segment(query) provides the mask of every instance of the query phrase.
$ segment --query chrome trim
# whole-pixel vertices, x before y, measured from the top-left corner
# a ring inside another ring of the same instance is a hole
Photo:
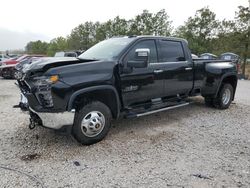
[[[192,70],[192,67],[188,67],[186,68],[184,69],[186,70]]]
[[[160,70],[156,69],[158,70],[154,70],[154,73],[159,74],[157,73],[162,73],[163,71],[164,70]]]
[[[94,137],[100,134],[103,130],[105,126],[105,118],[103,114],[101,112],[97,111],[92,111],[86,115],[83,119],[81,123],[81,129],[83,134],[88,137]]]
[[[139,117],[143,116],[148,115],[159,112],[172,109],[184,106],[191,104],[189,103],[185,103],[183,104],[177,105],[164,108],[156,110],[143,113],[135,115],[137,116],[135,117]]]
[[[231,92],[228,88],[226,89],[225,89],[223,94],[222,97],[222,103],[225,105],[227,105],[229,102],[231,98]]]
[[[172,64],[177,62],[181,62],[188,63],[188,61],[171,61],[167,62],[155,62],[151,63],[153,62],[149,63],[149,66],[157,65],[168,64]]]
[[[75,110],[71,110],[70,112],[67,111],[59,113],[40,112],[36,112],[34,109],[30,108],[29,108],[32,112],[38,115],[41,119],[44,127],[50,128],[53,129],[59,129],[63,127],[65,125],[73,125],[74,121],[75,114]]]

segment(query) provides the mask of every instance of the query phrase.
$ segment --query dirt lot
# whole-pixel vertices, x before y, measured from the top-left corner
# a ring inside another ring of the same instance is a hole
[[[236,99],[230,109],[222,111],[206,107],[202,98],[195,98],[193,105],[132,120],[121,120],[114,122],[111,131],[104,141],[91,146],[81,146],[70,136],[57,135],[54,131],[38,127],[33,130],[28,130],[28,115],[21,113],[19,109],[15,109],[11,107],[19,102],[19,93],[13,80],[0,80],[0,187],[183,187],[187,188],[226,187],[250,187],[250,81],[239,81]]]

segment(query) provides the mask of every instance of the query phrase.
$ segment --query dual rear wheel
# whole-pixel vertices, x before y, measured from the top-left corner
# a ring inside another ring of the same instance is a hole
[[[226,84],[228,83],[224,84],[223,84],[216,98],[206,97],[205,98],[205,104],[208,106],[212,106],[219,109],[227,109],[230,105],[233,99],[234,91],[234,90],[231,84]]]

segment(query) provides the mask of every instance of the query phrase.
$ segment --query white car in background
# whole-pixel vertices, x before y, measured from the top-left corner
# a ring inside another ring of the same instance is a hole
[[[2,54],[0,54],[0,64],[1,66],[1,62],[5,60],[11,58],[9,56]]]

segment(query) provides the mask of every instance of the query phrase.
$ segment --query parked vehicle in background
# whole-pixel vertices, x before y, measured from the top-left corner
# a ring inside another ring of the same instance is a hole
[[[16,58],[12,58],[8,60],[4,60],[6,61],[2,62],[2,66],[0,67],[1,71],[2,72],[0,72],[2,77],[5,78],[16,78],[14,77],[15,69],[16,64],[17,64],[22,61],[27,60],[33,57],[44,57],[44,55],[23,55],[20,57]]]
[[[241,60],[240,56],[234,53],[228,52],[221,54],[220,57],[221,60],[227,60],[231,61],[236,64],[238,73],[239,73],[241,67],[240,66]]]
[[[120,37],[108,39],[97,44],[85,52],[77,58],[48,58],[32,64],[23,70],[24,75],[18,82],[21,92],[21,98],[20,107],[27,106],[30,114],[30,127],[31,129],[38,125],[59,130],[69,130],[80,143],[87,144],[93,144],[103,139],[107,134],[111,125],[111,119],[116,119],[120,117],[129,118],[133,118],[188,105],[188,97],[199,95],[203,96],[207,105],[221,109],[225,109],[229,107],[234,98],[237,82],[237,74],[235,64],[227,61],[217,60],[193,60],[186,40],[169,37],[143,36],[133,36],[129,37]]]
[[[10,58],[9,56],[2,54],[0,54],[0,64],[1,66],[1,62],[6,60]]]
[[[193,54],[191,54],[193,60],[194,59],[199,59],[199,57],[197,55]]]
[[[66,52],[62,51],[60,52],[56,52],[54,56],[55,57],[77,57],[81,54],[83,53],[80,51],[70,51]]]
[[[200,55],[200,58],[203,59],[212,59],[210,60],[216,59],[219,57],[214,54],[210,53],[204,53]]]
[[[12,58],[20,57],[22,55],[14,54],[8,54],[9,57]]]
[[[8,61],[12,60],[16,60],[18,58],[10,58],[6,59],[2,61],[0,61],[0,76],[2,75],[1,71],[2,73],[2,67],[6,66],[5,65],[5,62]]]
[[[22,72],[23,68],[24,68],[29,65],[37,61],[42,58],[46,58],[44,57],[30,57],[32,58],[25,59],[21,61],[17,64],[15,65],[14,76],[15,79],[20,79],[22,76]]]

